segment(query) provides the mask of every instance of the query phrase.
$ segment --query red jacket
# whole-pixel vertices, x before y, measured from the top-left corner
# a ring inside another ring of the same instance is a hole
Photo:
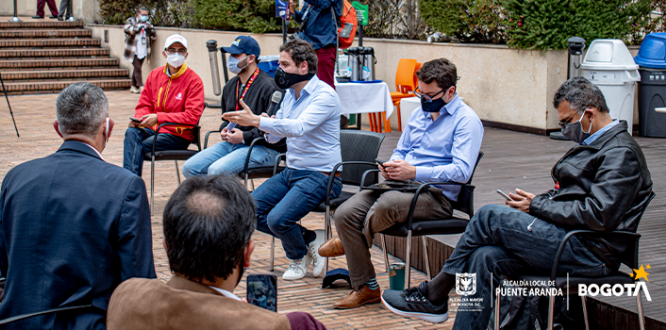
[[[192,70],[187,68],[187,64],[183,64],[179,71],[170,77],[166,74],[167,66],[157,68],[151,71],[147,79],[135,111],[135,117],[140,118],[145,115],[155,113],[157,114],[158,125],[151,127],[155,131],[160,124],[167,122],[197,125],[204,109],[204,92],[202,79]],[[167,133],[185,138],[191,141],[193,137],[192,131],[186,126],[165,126],[157,133]]]

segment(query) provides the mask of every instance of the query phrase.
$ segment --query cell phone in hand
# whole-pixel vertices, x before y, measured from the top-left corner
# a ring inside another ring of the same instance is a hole
[[[507,200],[510,201],[514,201],[510,196],[501,190],[499,189],[496,190],[498,194],[499,194]]]
[[[375,162],[384,169],[386,169],[385,164],[384,166],[385,161],[379,159],[375,159]]]
[[[142,120],[136,118],[130,117],[129,119],[134,122],[139,123],[143,122],[142,121]]]
[[[247,302],[256,306],[275,312],[277,312],[277,277],[273,274],[249,274],[246,279],[247,285]]]
[[[230,132],[232,132],[233,128],[234,129],[236,125],[236,123],[231,122],[227,125],[226,129]]]

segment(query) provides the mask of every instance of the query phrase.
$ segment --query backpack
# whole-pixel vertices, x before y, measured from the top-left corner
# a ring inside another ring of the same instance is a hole
[[[355,9],[348,0],[343,0],[343,10],[339,19],[339,28],[337,29],[338,41],[338,48],[342,49],[346,49],[350,47],[354,40],[358,24],[356,11]],[[346,23],[352,24],[351,32],[348,38],[344,38],[340,36],[341,33],[344,28]],[[336,27],[338,26],[336,21]]]

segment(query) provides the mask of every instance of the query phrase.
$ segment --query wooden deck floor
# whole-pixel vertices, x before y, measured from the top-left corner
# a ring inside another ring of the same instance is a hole
[[[475,193],[475,210],[487,204],[504,204],[503,199],[496,192],[496,188],[508,192],[518,188],[537,194],[552,188],[554,184],[550,172],[551,168],[566,151],[574,146],[574,142],[553,140],[547,137],[490,128],[485,128],[484,138],[481,150],[486,154],[480,162],[474,177]],[[639,226],[638,232],[642,235],[640,243],[640,264],[650,265],[648,289],[652,299],[651,303],[643,297],[643,309],[646,316],[666,323],[666,243],[666,226],[664,222],[664,215],[666,211],[666,169],[666,139],[636,137],[645,154],[654,185],[656,196],[649,206]],[[605,297],[600,300],[611,305],[636,312],[636,299],[632,297]],[[399,138],[399,133],[388,133],[380,151],[380,159],[388,159]],[[455,248],[460,235],[430,237]],[[630,272],[624,265],[623,270]]]

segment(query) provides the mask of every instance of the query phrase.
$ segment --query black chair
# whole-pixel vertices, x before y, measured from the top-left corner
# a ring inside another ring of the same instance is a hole
[[[65,312],[79,311],[92,308],[97,308],[90,304],[87,305],[62,307],[51,309],[30,313],[23,314],[15,316],[0,320],[0,327],[10,323],[15,322],[29,318],[43,315],[52,313]]]
[[[144,161],[151,161],[151,199],[150,203],[151,207],[151,215],[153,215],[154,203],[154,188],[155,174],[154,170],[156,161],[174,160],[176,168],[178,183],[179,185],[181,183],[180,176],[180,171],[178,167],[178,160],[186,160],[201,150],[200,135],[200,126],[187,124],[173,123],[163,123],[158,126],[157,132],[159,132],[162,127],[167,126],[181,126],[192,127],[194,137],[191,143],[196,145],[198,150],[192,150],[188,149],[182,150],[171,150],[155,151],[156,144],[159,134],[156,135],[153,141],[152,151],[144,154]]]
[[[580,284],[595,284],[600,286],[605,284],[614,285],[634,284],[638,281],[632,278],[630,274],[627,274],[618,270],[604,277],[597,278],[581,277],[570,277],[559,272],[558,271],[559,262],[564,249],[569,239],[575,235],[603,237],[606,238],[613,237],[627,239],[629,247],[621,257],[622,263],[634,270],[639,268],[639,240],[641,235],[636,233],[623,231],[605,232],[601,232],[589,230],[574,230],[567,233],[560,244],[556,254],[555,261],[551,270],[550,276],[540,275],[518,275],[514,276],[504,275],[502,276],[513,283],[550,283],[554,283],[554,286],[542,286],[542,288],[549,288],[562,289],[563,294],[574,295],[579,295],[578,289]],[[551,295],[549,299],[548,318],[548,324],[547,329],[553,329],[555,296]],[[640,291],[636,293],[640,329],[644,330],[645,328]],[[500,324],[500,311],[498,307],[500,303],[500,299],[501,295],[496,295],[494,323],[496,325]],[[583,311],[586,329],[589,329],[589,324],[586,305],[586,295],[581,295]],[[655,196],[653,191],[646,204],[644,211]]]
[[[370,184],[379,182],[377,173],[371,173],[368,169],[376,169],[377,165],[375,161],[381,145],[384,138],[383,134],[372,132],[356,130],[340,130],[341,155],[342,161],[335,165],[331,173],[336,173],[339,167],[344,165],[344,169],[341,173],[341,179],[343,184],[357,186],[360,188],[363,184]],[[325,237],[327,241],[331,236],[331,224],[330,219],[337,208],[356,193],[348,192],[343,190],[337,198],[330,198],[330,194],[335,176],[331,175],[328,181],[326,199],[315,208],[312,212],[317,212],[324,213],[325,221]],[[273,236],[271,242],[271,247],[270,270],[273,271],[274,267],[275,239]],[[278,165],[287,154],[280,154],[276,159],[274,169],[276,174],[279,169]],[[328,260],[327,258],[325,272],[328,272]]]
[[[381,232],[380,235],[387,273],[389,269],[388,255],[384,235],[403,237],[407,237],[405,282],[407,288],[411,287],[410,283],[411,277],[411,244],[413,236],[421,237],[424,253],[426,272],[429,280],[431,279],[430,268],[427,252],[427,240],[426,235],[434,235],[457,234],[464,232],[469,221],[470,220],[453,216],[451,218],[438,220],[425,220],[413,219],[413,215],[419,195],[433,185],[458,185],[461,189],[458,195],[457,201],[451,202],[453,210],[458,210],[467,214],[471,220],[474,213],[473,203],[475,186],[471,185],[474,173],[484,153],[479,152],[472,174],[466,184],[451,182],[431,182],[422,184],[416,191],[411,204],[407,223],[399,223]]]

